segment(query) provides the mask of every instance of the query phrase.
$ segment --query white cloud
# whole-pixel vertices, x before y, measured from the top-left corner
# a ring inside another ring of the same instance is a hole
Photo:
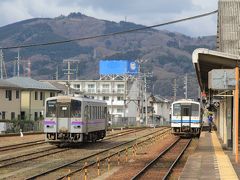
[[[139,24],[150,25],[180,18],[194,15],[217,9],[217,4],[218,0],[178,0],[152,0],[151,3],[144,0],[123,0],[119,1],[109,0],[76,0],[72,1],[68,0],[0,0],[0,26],[35,17],[55,17],[61,15],[67,15],[72,12],[78,12],[101,19],[104,19],[117,22],[124,19],[126,15],[128,21],[134,22]],[[172,25],[161,28],[179,32],[194,36],[216,34],[216,16],[210,16],[202,19]]]

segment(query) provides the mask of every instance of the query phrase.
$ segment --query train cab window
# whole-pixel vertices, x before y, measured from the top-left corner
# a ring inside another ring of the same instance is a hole
[[[190,107],[184,107],[183,105],[182,110],[182,116],[190,116],[191,115],[190,112]]]
[[[71,102],[71,117],[73,117],[80,118],[81,116],[81,101],[73,100]]]
[[[199,116],[199,105],[197,104],[192,104],[192,112],[191,116]]]
[[[173,107],[173,116],[181,116],[181,104],[177,103],[178,104],[174,104]]]
[[[59,114],[58,112],[58,117],[63,118],[68,118],[69,116],[69,106],[67,105],[60,105],[58,110]]]
[[[56,115],[56,100],[49,100],[48,102],[47,100],[46,107],[46,117],[55,117]]]

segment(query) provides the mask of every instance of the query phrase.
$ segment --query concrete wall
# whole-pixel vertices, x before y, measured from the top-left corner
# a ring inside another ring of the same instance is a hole
[[[236,54],[239,55],[240,53],[240,35],[239,31],[240,17],[240,12],[239,14],[240,8],[240,1],[238,0],[220,0],[218,10],[219,8],[218,21],[218,25],[217,42],[218,50],[224,52],[232,54]]]

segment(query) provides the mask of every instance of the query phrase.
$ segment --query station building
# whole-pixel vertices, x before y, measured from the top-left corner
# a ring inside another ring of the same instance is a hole
[[[195,69],[199,85],[204,96],[203,99],[207,108],[211,111],[215,111],[215,122],[219,136],[223,144],[227,148],[232,149],[234,154],[236,154],[238,150],[238,135],[239,129],[237,123],[239,124],[239,111],[238,107],[239,98],[238,94],[239,88],[236,89],[236,79],[238,79],[237,75],[240,71],[236,70],[240,63],[240,36],[239,32],[240,20],[240,1],[234,0],[219,0],[218,16],[217,39],[217,50],[202,49],[204,48],[197,49],[193,52],[192,59]]]

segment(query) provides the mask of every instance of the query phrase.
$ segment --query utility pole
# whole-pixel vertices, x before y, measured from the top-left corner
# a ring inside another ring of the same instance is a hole
[[[56,75],[56,80],[58,80],[58,74],[59,74],[58,70],[58,66],[57,64]]]
[[[71,76],[73,73],[72,72],[77,70],[75,69],[71,69],[71,63],[75,64],[73,63],[79,63],[80,61],[79,60],[67,59],[62,61],[64,62],[62,63],[67,63],[67,69],[63,69],[66,71],[67,71],[67,73],[63,73],[67,75],[67,80],[68,92],[66,93],[70,94],[70,84]]]
[[[148,126],[148,105],[147,90],[147,77],[151,77],[154,75],[151,73],[143,73],[144,84],[145,98],[145,112],[146,126]]]
[[[145,92],[145,112],[146,126],[148,126],[148,108],[147,95],[147,85],[146,76],[144,76],[144,86],[145,90],[144,88]]]
[[[176,97],[177,89],[176,78],[174,79],[173,90],[173,101],[176,101]]]
[[[13,63],[14,67],[13,68],[13,77],[17,76],[16,75],[16,60],[14,60]]]
[[[20,50],[18,48],[18,52],[17,63],[17,75],[19,78],[20,72]]]
[[[28,60],[28,77],[31,77],[31,62],[32,61]]]
[[[76,80],[78,80],[78,75],[79,67],[79,63],[77,63],[76,72]]]
[[[1,48],[0,53],[0,74],[2,80],[3,78],[3,52]]]
[[[185,99],[189,98],[188,97],[188,75],[186,74],[184,79],[185,79],[184,83],[185,93],[184,92],[185,96]]]

